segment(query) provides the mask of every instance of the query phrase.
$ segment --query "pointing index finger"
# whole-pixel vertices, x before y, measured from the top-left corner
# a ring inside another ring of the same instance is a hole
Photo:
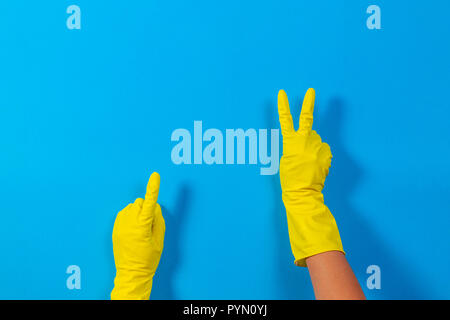
[[[160,184],[160,176],[157,172],[153,172],[151,176],[148,183],[144,202],[142,208],[141,214],[141,218],[145,221],[151,221],[153,217],[155,207],[157,202]]]

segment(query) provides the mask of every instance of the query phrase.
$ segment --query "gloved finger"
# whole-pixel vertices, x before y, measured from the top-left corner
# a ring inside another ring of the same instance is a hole
[[[330,147],[327,143],[322,143],[319,153],[319,158],[322,159],[323,163],[324,163],[324,167],[327,171],[326,172],[328,175],[328,169],[329,169],[331,165],[332,155]]]
[[[117,236],[118,230],[119,227],[121,223],[119,222],[122,220],[126,217],[128,212],[131,208],[133,204],[131,203],[129,204],[117,214],[114,224],[113,231],[113,238]]]
[[[134,203],[134,205],[139,206],[137,207],[142,208],[144,201],[145,200],[141,198],[137,198]]]
[[[290,111],[289,105],[288,98],[284,90],[280,90],[278,94],[278,108],[279,118],[282,134],[282,135],[286,135],[294,132],[294,129],[292,117]]]
[[[140,218],[143,223],[152,223],[155,207],[157,202],[160,184],[160,177],[158,173],[154,172],[151,176],[148,183],[144,203],[143,201],[142,209],[140,213]]]
[[[332,154],[330,146],[326,143],[322,143],[322,147],[324,154],[330,158],[332,158]]]
[[[310,88],[305,95],[301,111],[299,125],[299,131],[303,133],[308,133],[312,130],[313,120],[314,105],[315,99],[315,90],[312,88]]]
[[[322,140],[320,136],[315,130],[312,130],[308,133],[310,133],[310,137],[311,137],[316,140],[317,140],[317,141],[320,145],[322,144]]]
[[[165,222],[163,217],[161,208],[159,204],[156,204],[155,211],[155,215],[152,227],[152,236],[156,244],[161,251],[162,251],[164,242],[165,228]]]

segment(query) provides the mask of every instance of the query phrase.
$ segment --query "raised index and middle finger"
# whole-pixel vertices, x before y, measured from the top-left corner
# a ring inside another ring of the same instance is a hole
[[[306,133],[312,131],[315,94],[315,90],[310,87],[307,92],[304,99],[301,111],[299,127],[298,131]],[[293,124],[292,116],[290,112],[289,104],[287,96],[284,90],[280,90],[278,96],[278,109],[280,125],[281,125],[282,134],[285,135],[295,132]]]

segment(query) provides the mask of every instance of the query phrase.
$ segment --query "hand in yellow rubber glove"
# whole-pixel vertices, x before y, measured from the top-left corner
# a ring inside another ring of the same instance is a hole
[[[130,204],[118,213],[114,226],[113,235],[113,247],[116,270],[115,285],[111,295],[111,299],[116,300],[149,300],[152,284],[152,280],[158,266],[163,248],[165,225],[160,206],[157,202],[160,182],[160,175],[156,172],[152,174],[148,183],[145,199],[140,198],[136,199],[134,203]]]
[[[337,250],[343,252],[342,244],[336,222],[329,209],[325,206],[322,191],[331,163],[332,154],[329,145],[323,142],[318,134],[312,130],[315,93],[314,89],[309,89],[306,94],[301,111],[299,129],[295,131],[286,93],[281,89],[278,95],[278,108],[283,140],[283,154],[280,164],[280,176],[282,192],[282,198],[286,208],[291,246],[296,265],[306,267],[305,258],[324,252]]]

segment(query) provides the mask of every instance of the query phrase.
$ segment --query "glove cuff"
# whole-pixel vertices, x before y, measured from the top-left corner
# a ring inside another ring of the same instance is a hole
[[[292,252],[295,258],[295,263],[297,266],[306,267],[306,258],[321,253],[329,251],[339,251],[345,254],[336,221],[328,208],[323,202],[323,197],[321,193],[315,197],[309,197],[301,200],[290,206],[285,204],[286,208],[290,239]]]
[[[114,288],[111,293],[111,300],[149,300],[152,287],[153,278],[153,274],[144,273],[133,271],[117,271],[117,273],[114,282]]]

